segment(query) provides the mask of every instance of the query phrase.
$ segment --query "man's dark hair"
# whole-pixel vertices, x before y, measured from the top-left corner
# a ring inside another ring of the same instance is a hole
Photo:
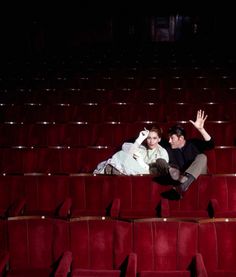
[[[182,126],[178,124],[176,125],[175,125],[170,128],[169,127],[168,134],[169,136],[174,135],[174,134],[178,136],[178,137],[183,136],[185,138],[186,136],[186,132],[183,126]]]

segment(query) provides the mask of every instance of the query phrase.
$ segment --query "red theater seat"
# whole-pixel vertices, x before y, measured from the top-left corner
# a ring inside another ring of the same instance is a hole
[[[218,222],[217,221],[211,222],[199,222],[199,228],[198,249],[201,254],[201,270],[198,271],[199,275],[196,276],[209,276],[216,277],[222,276],[227,277],[236,276],[236,265],[235,261],[236,245],[236,238],[235,234],[236,230],[236,221],[230,221],[228,222],[223,220]]]
[[[22,177],[23,176],[1,176],[0,179],[0,217],[6,218],[7,217],[11,216],[15,216],[23,214],[27,200],[27,198],[25,188],[26,184]]]
[[[215,147],[215,148],[211,150],[206,152],[206,153],[208,160],[208,172],[212,174],[228,174],[235,173],[236,171],[236,148],[234,147],[227,146],[223,147]]]
[[[213,175],[211,179],[211,182],[208,184],[210,193],[211,203],[210,202],[213,215],[215,218],[219,218],[228,217],[232,218],[236,217],[236,176],[232,175]]]
[[[128,130],[129,124],[120,122],[106,122],[99,124],[96,126],[96,130],[94,134],[95,136],[95,145],[100,146],[106,146],[121,147],[122,144],[130,138],[127,134]]]
[[[162,191],[166,190],[166,187],[163,187],[153,180],[153,176],[147,175],[145,176],[128,176],[120,177],[119,183],[117,183],[117,188],[119,188],[120,192],[117,196],[120,200],[120,215],[119,213],[120,218],[128,218],[132,219],[136,218],[161,217],[161,212],[160,210],[162,201],[164,201],[161,196]]]
[[[116,194],[117,187],[120,183],[115,178],[121,179],[117,176],[104,176],[106,175],[91,176],[87,176],[79,176],[71,177],[69,181],[70,190],[70,194],[72,199],[71,216],[73,217],[90,216],[111,216],[117,218],[119,214],[120,204],[120,200]],[[126,195],[125,190],[124,193]]]
[[[133,103],[129,103],[117,102],[115,103],[110,103],[104,106],[104,111],[103,120],[106,122],[115,122],[113,121],[120,122],[125,122],[123,123],[129,122],[133,122],[137,117],[137,111]]]
[[[130,251],[132,251],[132,225],[128,222],[109,220],[75,220],[70,223],[71,250],[73,255],[72,270],[72,276],[121,276],[134,277],[135,275],[136,255]]]
[[[65,129],[66,138],[66,142],[65,144],[70,146],[73,147],[80,147],[95,146],[97,135],[96,131],[98,124],[95,123],[79,122],[76,123],[66,124]],[[54,134],[55,140],[56,138],[56,134]]]
[[[179,200],[173,190],[170,189],[163,192],[161,196],[167,200],[161,202],[161,217],[190,218],[205,218],[212,217],[212,212],[209,207],[211,200],[211,193],[210,189],[211,177],[210,175],[201,175],[198,179],[193,182],[188,190],[184,195],[182,199]]]
[[[67,276],[70,268],[72,257],[69,251],[69,242],[67,222],[53,219],[33,218],[24,218],[20,219],[12,219],[7,222],[8,236],[9,266],[7,267],[6,276],[52,276]],[[3,261],[0,261],[1,266]]]
[[[192,276],[194,271],[192,266],[197,252],[197,224],[189,222],[173,221],[168,222],[155,220],[138,220],[133,223],[133,250],[137,255],[137,270],[138,276],[152,277],[157,276]]]
[[[71,200],[70,196],[69,191],[68,177],[64,176],[24,176],[21,181],[25,183],[26,204],[24,211],[24,215],[34,215],[51,216],[63,218],[67,218],[70,214],[71,204]]]

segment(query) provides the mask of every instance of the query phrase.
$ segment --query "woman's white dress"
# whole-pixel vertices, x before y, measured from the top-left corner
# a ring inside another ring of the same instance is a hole
[[[155,162],[159,158],[165,159],[168,163],[169,159],[166,149],[159,145],[154,149],[147,149],[145,146],[141,145],[137,147],[134,143],[124,143],[121,150],[117,152],[109,159],[98,164],[96,168],[93,173],[96,174],[104,174],[104,170],[107,165],[110,164],[123,174],[126,175],[131,175],[150,174],[148,164]],[[140,158],[136,159],[132,156],[137,153]]]

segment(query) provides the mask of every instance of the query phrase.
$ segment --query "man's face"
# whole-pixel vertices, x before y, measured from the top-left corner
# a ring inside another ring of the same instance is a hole
[[[169,136],[169,142],[171,146],[172,149],[182,148],[185,142],[184,137],[182,136],[178,137],[176,134],[172,134],[174,135]]]

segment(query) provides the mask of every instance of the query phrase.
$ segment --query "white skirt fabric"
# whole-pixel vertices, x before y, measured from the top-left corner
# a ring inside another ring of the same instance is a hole
[[[149,170],[141,166],[133,156],[126,152],[122,150],[121,150],[116,153],[109,159],[98,164],[97,168],[95,169],[93,173],[96,174],[104,174],[104,170],[107,164],[108,165],[109,164],[116,168],[118,171],[125,175],[132,175],[149,174]]]

